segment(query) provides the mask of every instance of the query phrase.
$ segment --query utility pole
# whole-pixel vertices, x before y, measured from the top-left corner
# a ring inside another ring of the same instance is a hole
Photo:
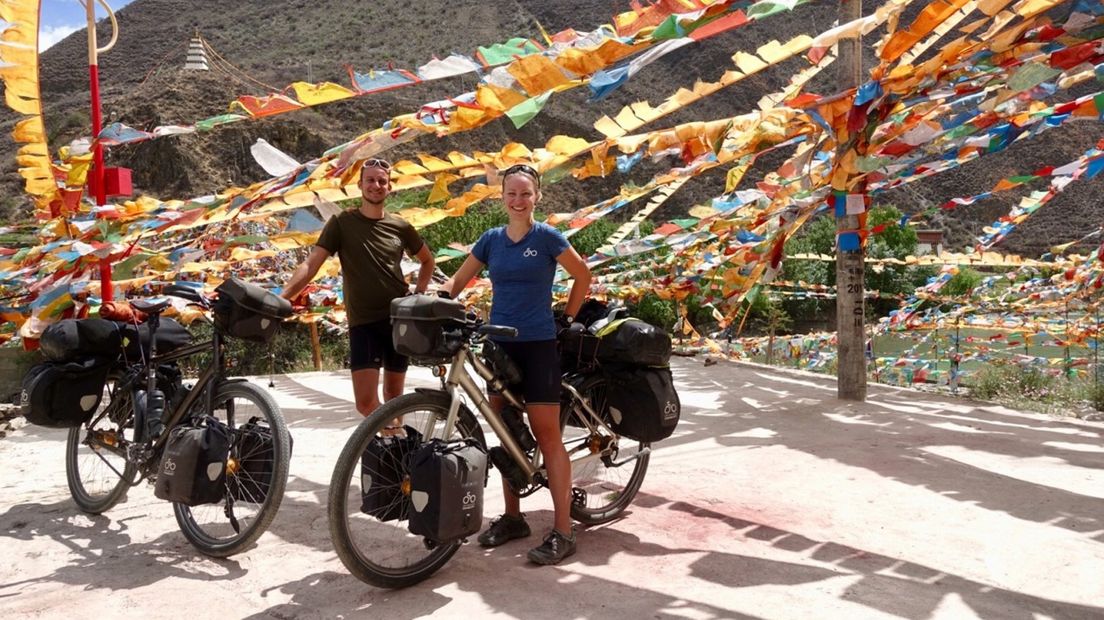
[[[859,214],[848,208],[848,203],[865,202],[865,191],[859,194],[859,201],[849,200],[853,188],[847,187],[847,195],[834,194],[835,212],[837,219],[837,343],[838,357],[837,380],[837,397],[842,400],[865,401],[867,388],[866,365],[864,339],[864,251],[859,231]],[[857,33],[851,38],[841,39],[838,44],[837,81],[841,90],[857,88],[862,80],[862,62],[861,35]],[[862,18],[862,0],[840,0],[838,19],[839,25]],[[837,156],[843,158],[845,145],[840,144]]]
[[[80,0],[86,9],[92,128],[93,141],[93,165],[89,174],[96,205],[106,205],[107,187],[103,150],[98,138],[102,128],[102,115],[99,85],[98,54],[107,51],[116,43],[118,30],[114,15],[104,0]],[[95,5],[98,1],[107,9],[112,22],[113,33],[111,41],[105,48],[99,48],[97,43]],[[105,302],[113,300],[112,267],[108,257],[100,258],[101,298]]]

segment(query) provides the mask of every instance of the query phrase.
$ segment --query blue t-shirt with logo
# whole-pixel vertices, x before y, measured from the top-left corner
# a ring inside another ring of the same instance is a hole
[[[518,329],[517,341],[535,341],[555,339],[556,333],[552,310],[552,285],[557,265],[556,257],[570,247],[566,238],[555,228],[540,222],[535,222],[529,232],[518,242],[511,241],[504,226],[485,231],[472,249],[472,255],[487,265],[493,297],[490,319],[491,324],[511,326]]]

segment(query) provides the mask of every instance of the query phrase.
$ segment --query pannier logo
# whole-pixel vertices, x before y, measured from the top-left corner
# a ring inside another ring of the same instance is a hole
[[[173,475],[177,467],[175,462],[171,458],[165,460],[162,469],[163,473],[167,475]]]
[[[469,491],[463,496],[462,500],[463,508],[468,509],[474,508],[478,498],[475,494]]]
[[[531,257],[535,257],[539,254],[538,253],[537,251],[531,248],[527,247],[525,251],[523,252],[523,256],[527,258]]]
[[[664,419],[668,419],[674,417],[678,412],[678,408],[676,404],[670,401],[667,401],[664,410]]]
[[[29,395],[26,389],[22,389],[20,396],[20,406],[25,407],[29,405],[30,399]]]

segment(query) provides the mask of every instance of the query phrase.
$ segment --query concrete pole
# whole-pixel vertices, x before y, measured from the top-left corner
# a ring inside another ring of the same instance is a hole
[[[856,250],[842,251],[837,240],[837,334],[838,346],[837,397],[842,400],[865,401],[867,388],[866,364],[864,341],[864,253],[861,242]],[[841,90],[858,87],[862,80],[862,61],[861,38],[858,34],[853,38],[839,40],[838,74],[837,81]],[[841,0],[838,15],[840,25],[862,17],[862,0]],[[845,234],[859,229],[859,216],[842,214],[837,209],[837,232]]]

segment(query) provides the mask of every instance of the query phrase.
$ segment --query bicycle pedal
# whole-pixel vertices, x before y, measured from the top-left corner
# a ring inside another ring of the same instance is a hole
[[[586,491],[578,487],[572,487],[571,494],[572,504],[582,507],[585,507],[587,503],[587,495]]]

